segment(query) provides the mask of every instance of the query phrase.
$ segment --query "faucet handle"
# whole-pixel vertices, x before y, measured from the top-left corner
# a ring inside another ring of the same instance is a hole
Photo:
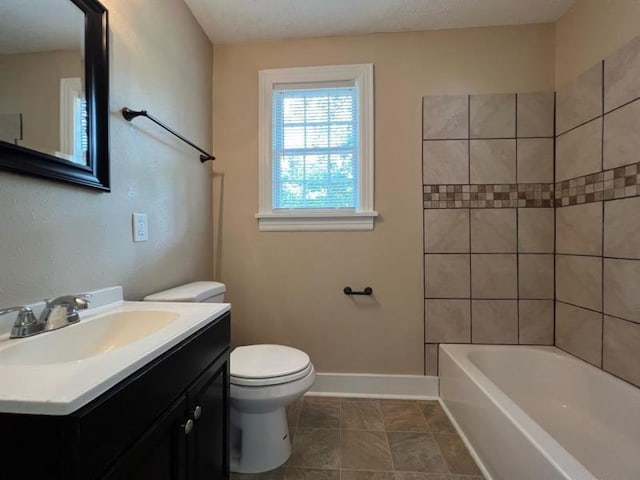
[[[3,315],[15,312],[19,312],[17,318],[15,322],[15,326],[23,326],[33,324],[38,322],[31,308],[24,306],[17,306],[8,308],[0,309],[0,316]]]
[[[36,332],[42,330],[41,326],[33,313],[31,308],[24,306],[19,306],[17,307],[13,307],[2,309],[0,309],[0,315],[2,315],[14,312],[18,312],[18,315],[11,330],[10,338],[24,337],[32,333],[29,332]]]

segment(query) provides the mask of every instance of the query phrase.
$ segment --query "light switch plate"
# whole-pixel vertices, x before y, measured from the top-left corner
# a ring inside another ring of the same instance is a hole
[[[132,220],[133,242],[143,242],[148,241],[148,219],[147,214],[143,213],[132,213]]]

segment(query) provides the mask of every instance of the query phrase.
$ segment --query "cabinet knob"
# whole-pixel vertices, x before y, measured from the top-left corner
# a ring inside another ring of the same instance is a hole
[[[189,435],[192,431],[194,426],[194,424],[193,420],[189,419],[183,426],[185,435]]]
[[[194,420],[198,420],[201,416],[202,414],[202,407],[200,406],[196,406],[194,410],[193,415]]]

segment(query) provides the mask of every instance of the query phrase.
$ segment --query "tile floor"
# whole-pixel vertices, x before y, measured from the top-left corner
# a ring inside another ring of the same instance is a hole
[[[256,475],[232,474],[232,480],[483,480],[482,475],[437,401],[378,400],[370,399],[345,399],[307,396],[298,400],[288,408],[288,418],[292,441],[292,453],[287,463],[276,470]]]

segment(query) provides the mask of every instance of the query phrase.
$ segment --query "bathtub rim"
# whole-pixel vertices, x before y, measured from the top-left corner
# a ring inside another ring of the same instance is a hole
[[[607,374],[596,367],[573,356],[553,346],[517,345],[459,344],[439,344],[440,352],[445,354],[501,413],[538,452],[542,456],[567,479],[598,480],[591,471],[570,453],[536,422],[514,401],[505,393],[469,359],[467,354],[473,350],[534,350],[549,355],[557,356],[575,363],[581,364],[581,368],[587,366],[602,374]],[[492,478],[484,464],[455,419],[441,397],[440,402],[466,445],[485,476]]]

